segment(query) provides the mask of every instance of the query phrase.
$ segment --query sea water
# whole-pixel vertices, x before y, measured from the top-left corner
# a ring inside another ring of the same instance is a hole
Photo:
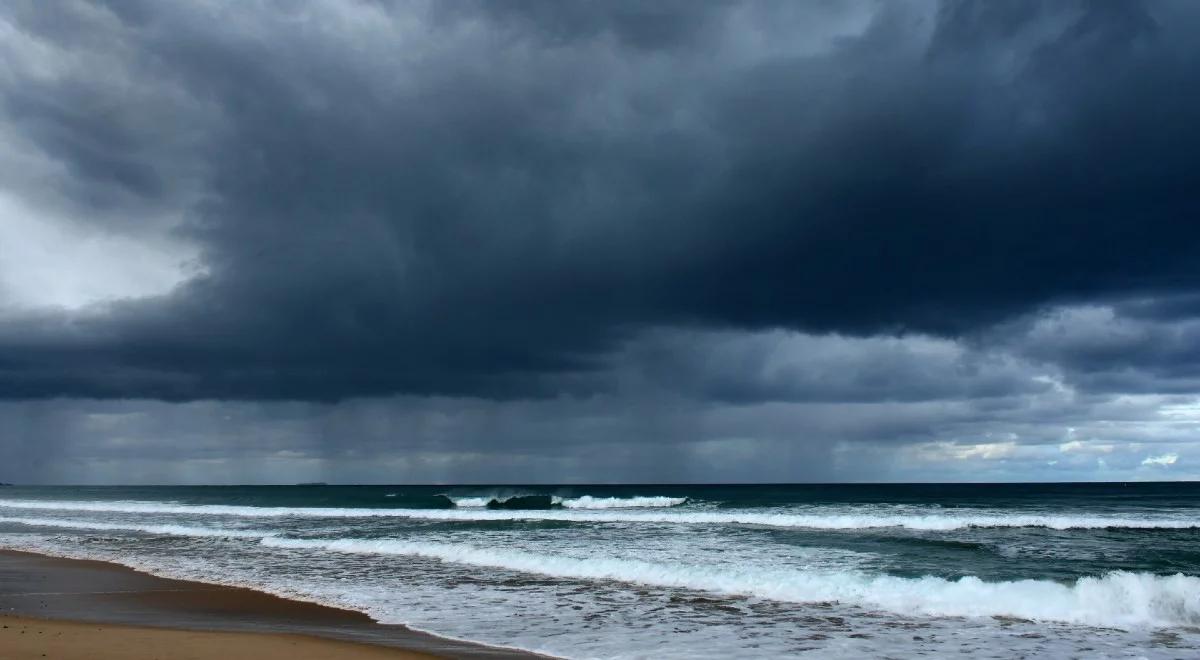
[[[815,657],[819,658],[904,657],[1200,657],[1200,483],[1015,485],[419,486],[138,487],[9,487],[0,489],[0,547],[116,562],[164,576],[251,587],[272,593],[362,611],[375,619],[450,637],[574,658]]]

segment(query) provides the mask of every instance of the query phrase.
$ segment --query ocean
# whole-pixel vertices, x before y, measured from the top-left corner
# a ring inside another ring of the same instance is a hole
[[[0,547],[115,562],[163,576],[242,586],[361,611],[381,622],[401,624],[437,635],[573,658],[876,657],[1009,657],[1166,658],[1200,657],[1200,483],[908,485],[366,486],[130,487],[0,487]]]

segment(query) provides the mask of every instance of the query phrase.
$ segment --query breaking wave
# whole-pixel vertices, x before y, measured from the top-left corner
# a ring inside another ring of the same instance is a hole
[[[265,548],[375,555],[416,556],[470,567],[513,571],[564,579],[604,580],[798,603],[835,603],[906,615],[986,617],[993,616],[1115,627],[1200,625],[1200,577],[1116,571],[1067,583],[1041,579],[987,582],[973,576],[951,579],[930,576],[911,578],[853,570],[812,570],[753,566],[665,563],[603,556],[579,557],[452,543],[407,541],[395,539],[302,539],[282,537],[267,531],[179,525],[145,525],[47,518],[0,517],[0,523],[101,531],[128,531],[184,537],[253,539]]]
[[[261,544],[273,548],[364,554],[416,556],[469,566],[515,571],[569,579],[606,580],[800,603],[836,603],[903,614],[939,616],[1001,616],[1102,626],[1151,626],[1200,625],[1200,578],[1180,574],[1168,576],[1118,571],[1065,584],[1047,580],[988,582],[970,576],[954,580],[935,577],[907,578],[851,571],[829,572],[656,563],[626,559],[595,557],[586,559],[509,550],[486,549],[468,545],[365,539],[318,540],[266,537]]]
[[[508,495],[504,496],[447,496],[453,503],[456,508],[481,508],[511,510],[588,509],[659,508],[677,506],[688,502],[686,497],[644,496],[624,497],[597,497],[586,495],[578,497],[566,497],[551,495]]]
[[[570,498],[562,500],[562,507],[569,509],[610,509],[633,508],[665,508],[677,506],[687,503],[688,497],[673,497],[659,496],[647,497],[637,496],[625,498],[613,497],[595,497],[586,495],[576,498]]]
[[[480,507],[478,508],[486,507],[493,498],[489,497],[453,497],[447,496],[451,501],[455,507],[471,508]]]
[[[561,498],[549,495],[487,495],[483,496],[445,496],[453,502],[455,508],[480,508],[514,510],[546,510],[561,506]]]

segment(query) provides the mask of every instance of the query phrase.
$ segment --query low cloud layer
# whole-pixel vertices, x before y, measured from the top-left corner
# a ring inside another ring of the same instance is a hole
[[[1191,3],[890,2],[788,3],[404,3],[328,0],[291,3],[14,2],[0,15],[0,276],[0,448],[16,468],[0,480],[208,481],[240,464],[246,481],[306,479],[378,481],[1179,478],[1198,474],[1190,458],[1200,371],[1200,234],[1196,168],[1200,11]]]

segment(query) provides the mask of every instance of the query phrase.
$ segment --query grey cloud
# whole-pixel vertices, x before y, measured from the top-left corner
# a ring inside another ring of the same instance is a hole
[[[777,331],[756,333],[734,332],[658,332],[638,338],[617,355],[616,364],[635,370],[635,381],[668,392],[681,392],[703,400],[743,403],[772,401],[855,402],[955,400],[1035,395],[1051,388],[1042,378],[1048,371],[1038,363],[1024,362],[1008,353],[978,351],[954,341],[926,336],[878,336],[862,338]]]
[[[1177,313],[1187,307],[1171,301],[1136,300],[1122,303],[1082,305],[1057,308],[1001,327],[988,335],[991,341],[1036,364],[1052,365],[1065,381],[1082,391],[1106,394],[1172,393],[1185,394],[1200,390],[1200,316],[1182,316]],[[1166,309],[1174,311],[1168,319],[1156,314]]]

